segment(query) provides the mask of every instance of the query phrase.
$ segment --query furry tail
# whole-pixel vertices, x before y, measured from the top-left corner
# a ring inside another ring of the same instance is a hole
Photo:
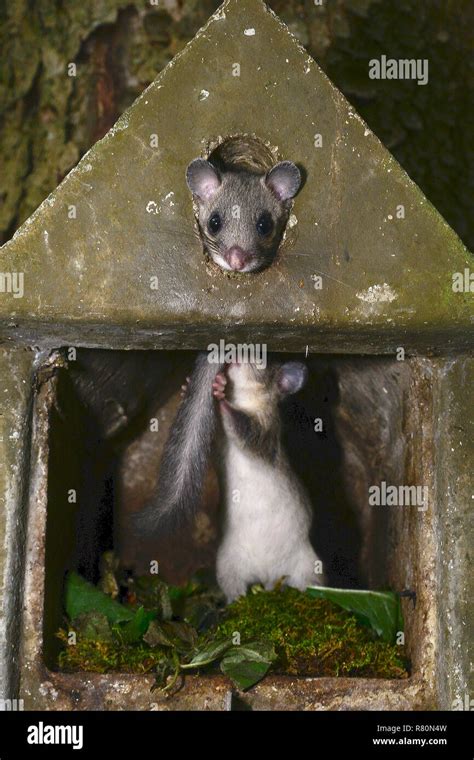
[[[205,476],[216,426],[216,413],[212,391],[212,381],[221,367],[217,364],[209,362],[207,353],[201,353],[197,357],[185,396],[178,411],[163,452],[158,483],[155,492],[147,506],[133,517],[134,526],[137,533],[148,537],[153,535],[173,532],[193,517],[200,501]]]

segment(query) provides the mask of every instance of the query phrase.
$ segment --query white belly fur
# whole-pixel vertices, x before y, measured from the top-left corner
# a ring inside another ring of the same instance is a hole
[[[323,576],[315,571],[315,563],[319,560],[309,541],[308,534],[311,521],[311,513],[307,498],[285,468],[279,469],[245,452],[232,443],[228,443],[224,457],[225,479],[225,514],[222,539],[217,558],[217,579],[228,600],[232,600],[245,593],[248,585],[261,582],[266,588],[272,588],[276,582],[286,576],[284,582],[303,591],[307,586],[325,583]]]

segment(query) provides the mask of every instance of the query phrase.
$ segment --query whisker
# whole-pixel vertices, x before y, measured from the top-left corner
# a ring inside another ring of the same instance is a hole
[[[320,270],[315,269],[314,271],[317,273],[329,278],[330,279],[335,281],[351,289],[356,290],[356,288],[355,287],[336,278]]]
[[[321,270],[315,269],[313,271],[318,274],[322,275],[340,284],[353,290],[357,290],[354,286],[339,279]],[[295,256],[300,256],[309,257],[313,254],[299,253],[293,252],[288,255]]]

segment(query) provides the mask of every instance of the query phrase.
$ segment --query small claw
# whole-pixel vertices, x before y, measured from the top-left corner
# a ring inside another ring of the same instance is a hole
[[[222,373],[218,373],[220,374],[217,374],[213,382],[213,387],[219,387],[223,388],[226,386],[227,382],[227,378]]]
[[[213,396],[217,399],[222,401],[225,397],[225,388],[227,383],[227,379],[223,373],[218,373],[215,378],[212,384],[212,388]]]

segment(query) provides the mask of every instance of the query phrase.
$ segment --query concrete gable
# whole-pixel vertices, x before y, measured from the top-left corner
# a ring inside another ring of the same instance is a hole
[[[211,333],[237,338],[260,334],[278,349],[282,337],[287,348],[299,348],[306,343],[319,350],[388,351],[398,345],[421,350],[467,346],[473,294],[452,292],[452,276],[470,266],[469,253],[447,224],[287,29],[260,0],[228,0],[121,118],[105,138],[96,144],[0,252],[0,272],[24,274],[24,297],[0,292],[0,318],[4,337],[116,347],[201,347]],[[279,260],[267,272],[230,277],[207,262],[195,232],[192,204],[183,174],[190,160],[205,153],[209,143],[234,133],[253,133],[276,149],[278,157],[302,164],[308,179],[296,199],[288,235]],[[322,147],[314,147],[316,134],[322,135]],[[402,206],[406,218],[396,217]]]

